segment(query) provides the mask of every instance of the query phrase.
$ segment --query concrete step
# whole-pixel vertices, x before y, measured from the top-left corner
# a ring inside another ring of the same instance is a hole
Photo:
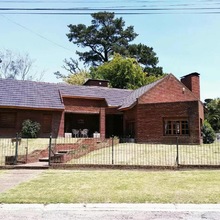
[[[49,162],[49,158],[47,157],[45,158],[39,158],[39,162]]]

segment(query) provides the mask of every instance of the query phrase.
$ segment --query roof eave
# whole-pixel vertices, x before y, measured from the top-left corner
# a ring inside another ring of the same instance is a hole
[[[136,100],[132,105],[125,107],[121,107],[117,110],[124,111],[129,110],[136,106],[137,102]]]
[[[63,108],[58,108],[52,107],[54,108],[39,107],[22,106],[10,106],[4,105],[6,106],[0,106],[0,108],[7,109],[13,109],[28,110],[39,110],[52,111],[50,110],[58,111],[62,111],[64,110],[64,106]]]

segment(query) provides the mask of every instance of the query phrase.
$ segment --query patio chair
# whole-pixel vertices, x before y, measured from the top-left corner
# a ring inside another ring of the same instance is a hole
[[[77,129],[72,129],[73,136],[76,138],[77,137],[79,137],[79,130]]]
[[[81,136],[84,137],[88,137],[88,131],[90,130],[86,129],[82,129],[84,130],[81,130]]]

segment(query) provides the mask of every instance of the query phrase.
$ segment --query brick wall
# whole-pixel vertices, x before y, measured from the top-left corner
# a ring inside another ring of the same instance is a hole
[[[146,93],[139,98],[138,101],[139,104],[152,103],[157,103],[174,102],[178,102],[191,101],[198,100],[198,98],[187,88],[178,80],[172,75],[169,75],[169,76]]]
[[[137,110],[137,125],[136,136],[137,142],[165,143],[175,143],[176,139],[176,136],[165,136],[164,133],[164,121],[163,123],[164,118],[176,118],[174,119],[183,118],[188,118],[189,124],[190,135],[180,136],[179,139],[180,143],[200,143],[201,138],[200,127],[200,121],[199,108],[200,102],[196,101],[191,102],[186,102],[168,103],[148,104],[144,104],[138,105]]]
[[[61,121],[62,112],[60,111],[49,111],[37,110],[17,109],[0,109],[0,112],[5,112],[9,113],[12,112],[16,113],[16,120],[15,127],[11,128],[0,128],[0,137],[14,137],[18,131],[19,134],[21,131],[22,126],[22,122],[27,119],[29,119],[33,121],[35,121],[41,124],[42,127],[43,123],[43,119],[45,114],[50,114],[52,118],[51,130],[50,132],[44,133],[41,128],[39,133],[39,137],[49,137],[51,131],[52,131],[53,135],[53,136],[57,136],[59,131],[60,127],[62,127]]]
[[[106,106],[106,104],[104,100],[96,100],[88,99],[70,98],[64,98],[65,111],[70,112],[83,113],[98,113],[100,112],[100,108]]]
[[[137,127],[136,129],[137,122],[136,124],[137,116],[137,108],[135,105],[135,107],[131,109],[124,112],[124,119],[123,117],[124,121],[123,125],[124,131],[123,129],[124,136],[128,136],[130,132],[129,129],[130,131],[129,125],[130,123],[134,123],[134,131],[135,129],[134,133],[136,134]]]

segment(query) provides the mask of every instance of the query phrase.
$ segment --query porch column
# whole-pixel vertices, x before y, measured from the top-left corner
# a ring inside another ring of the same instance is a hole
[[[61,115],[57,118],[59,118],[58,122],[57,120],[55,124],[56,127],[55,128],[59,131],[56,132],[59,138],[60,137],[64,137],[64,126],[65,116],[65,112],[63,111]]]
[[[100,108],[100,136],[103,140],[105,138],[106,128],[106,119],[105,121],[106,117],[105,112],[105,108]]]

